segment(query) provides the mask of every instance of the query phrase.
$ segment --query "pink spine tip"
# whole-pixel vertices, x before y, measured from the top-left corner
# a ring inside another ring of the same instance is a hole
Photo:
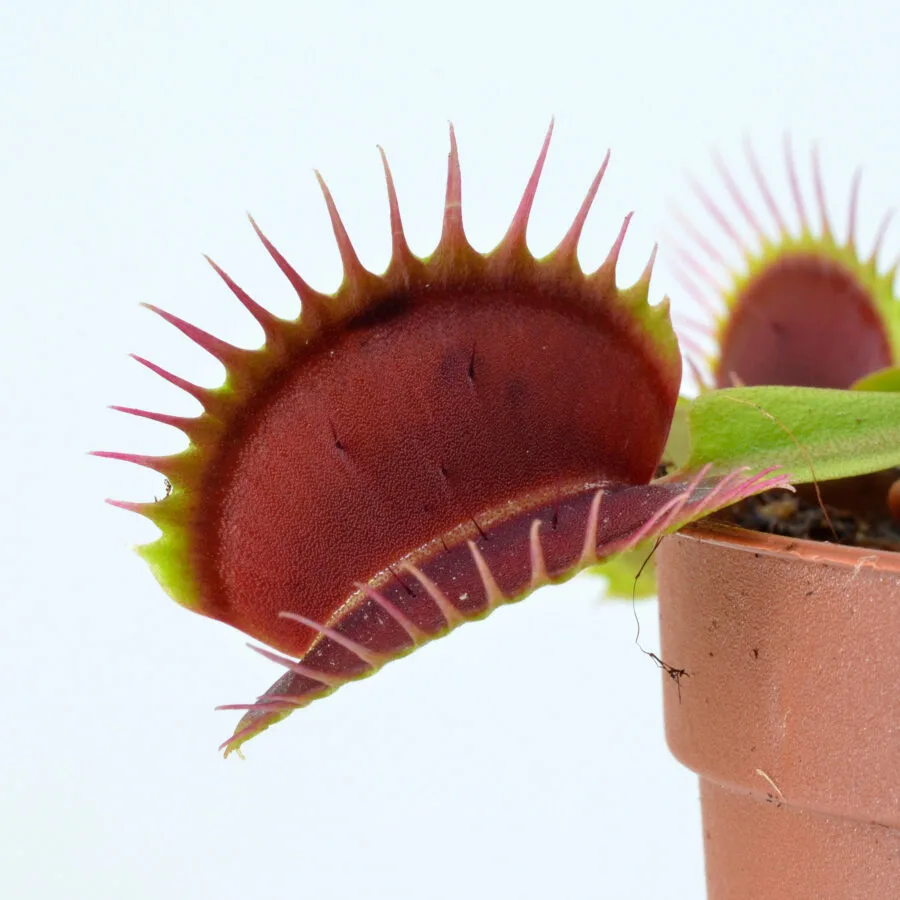
[[[346,636],[336,629],[319,623],[298,613],[284,611],[278,615],[282,618],[293,620],[313,630],[340,645],[355,655],[362,661],[376,670],[389,659],[383,654],[373,651],[356,641]]]
[[[382,161],[388,198],[392,246],[392,252],[391,256],[392,262],[403,264],[411,260],[413,255],[408,245],[403,226],[399,207],[399,203],[393,178],[386,154],[379,144],[378,149]]]
[[[679,208],[673,206],[672,210],[673,216],[686,233],[710,260],[726,269],[730,268],[728,262],[722,254],[689,220]]]
[[[191,340],[209,353],[229,368],[233,367],[245,353],[240,349],[220,339],[174,315],[151,304],[143,303],[141,305],[162,318],[180,331]]]
[[[705,282],[716,294],[720,294],[722,290],[717,280],[708,267],[699,262],[696,258],[685,249],[678,247],[676,253],[678,264],[683,265],[690,269],[694,274]]]
[[[301,300],[304,319],[311,319],[318,325],[325,317],[327,297],[314,290],[287,261],[284,257],[262,231],[252,216],[248,214],[248,218],[257,236],[270,256],[287,279]]]
[[[685,361],[695,382],[698,389],[701,393],[712,389],[712,385],[708,377],[708,374],[703,371],[700,365],[694,358],[695,355],[702,358],[703,354],[697,351],[695,344],[690,355],[685,355]]]
[[[601,489],[596,491],[592,499],[586,527],[581,556],[581,564],[585,566],[598,562],[597,549],[597,540],[599,520],[599,513],[604,491]]]
[[[368,584],[356,581],[355,586],[369,598],[379,605],[405,630],[413,645],[418,646],[427,642],[428,637],[400,608],[381,593]]]
[[[248,643],[247,646],[252,650],[271,662],[281,666],[296,674],[318,682],[323,685],[335,688],[345,683],[347,679],[343,677],[331,675],[271,651],[265,648]]]
[[[676,332],[680,343],[688,353],[683,355],[696,370],[696,365],[691,357],[702,359],[708,355],[699,342],[692,336],[684,333],[684,328],[676,324]]]
[[[750,141],[747,137],[744,142],[744,149],[751,172],[763,198],[764,202],[778,229],[781,234],[788,234],[789,230],[783,215],[775,200],[768,183],[763,173],[756,154]]]
[[[277,319],[267,310],[255,301],[217,264],[209,256],[204,254],[206,261],[225,283],[239,301],[263,329],[266,335],[267,339],[271,339],[280,332]]]
[[[325,201],[344,271],[344,276],[348,281],[355,282],[365,279],[369,274],[360,261],[353,246],[345,226],[340,216],[330,191],[319,171],[315,169],[315,176],[318,182]]]
[[[178,456],[161,457],[112,451],[90,451],[90,455],[103,458],[127,462],[151,469],[171,478],[176,473],[178,462]]]
[[[725,233],[742,255],[746,253],[746,247],[741,236],[708,193],[695,179],[690,178],[691,187],[708,213]]]
[[[481,580],[486,599],[487,610],[492,610],[508,601],[493,575],[487,562],[477,546],[474,540],[468,540],[467,545]]]
[[[715,303],[694,281],[683,269],[681,260],[671,260],[670,264],[673,276],[703,310],[708,315],[714,319],[718,317],[719,311]],[[720,295],[720,290],[713,279],[711,283],[716,297]]]
[[[652,249],[647,262],[637,282],[646,287],[650,284],[656,260],[658,255],[659,247],[658,243],[655,243]]]
[[[189,435],[195,432],[200,419],[196,418],[184,417],[149,411],[136,408],[116,405],[110,405],[110,409],[130,415],[150,420],[174,427]]]
[[[450,147],[448,159],[448,169],[444,213],[440,246],[452,248],[468,246],[463,227],[462,211],[461,174],[457,143],[453,124],[449,123],[449,130]]]
[[[615,272],[620,254],[627,232],[629,226],[634,214],[633,212],[629,212],[625,217],[615,240],[598,272]]]
[[[818,147],[814,145],[811,152],[814,187],[819,216],[823,235],[830,236],[832,232],[828,216],[821,167],[820,157]]]
[[[851,186],[848,215],[847,242],[851,247],[855,248],[856,234],[856,226],[858,211],[859,196],[861,184],[861,170],[857,169],[854,173]]]
[[[143,515],[146,515],[146,509],[150,504],[140,502],[119,500],[108,498],[104,501],[109,505],[116,508]]]
[[[465,618],[442,590],[417,567],[411,563],[407,563],[402,567],[418,581],[429,596],[434,602],[445,619],[448,628],[453,629],[464,622]]]
[[[305,706],[308,701],[301,703],[285,697],[276,697],[273,699],[261,700],[250,703],[223,704],[215,707],[215,711],[243,711],[258,714],[287,711],[292,711],[298,707]]]
[[[171,384],[192,396],[206,408],[210,402],[211,392],[207,389],[192,383],[166,370],[154,363],[136,354],[130,354],[130,357]]]
[[[790,187],[791,192],[802,231],[807,234],[810,229],[805,205],[802,194],[793,151],[789,134],[784,137],[784,152]]]
[[[608,150],[600,167],[592,181],[576,215],[568,231],[554,252],[554,257],[558,260],[560,265],[565,267],[574,264],[577,257],[577,248],[584,226],[609,163],[612,153]]]
[[[748,224],[761,242],[766,240],[765,231],[742,193],[738,187],[730,171],[718,153],[713,153],[713,159],[716,167],[725,184],[730,196]]]
[[[551,120],[540,151],[510,226],[502,244],[514,251],[524,249],[526,245],[527,229],[536,194],[547,156],[554,127],[554,119]]]
[[[531,569],[531,586],[535,589],[550,582],[540,537],[541,520],[536,519],[532,522],[529,532],[529,550]]]
[[[895,213],[895,209],[889,209],[882,219],[875,236],[869,259],[869,264],[874,264],[881,250],[882,244]]]

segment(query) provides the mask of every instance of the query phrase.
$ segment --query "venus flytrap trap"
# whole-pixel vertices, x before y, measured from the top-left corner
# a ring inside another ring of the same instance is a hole
[[[609,159],[603,162],[569,231],[551,254],[536,260],[525,245],[529,216],[549,146],[548,133],[506,236],[490,254],[472,249],[463,230],[459,158],[451,128],[446,200],[440,242],[431,256],[418,259],[408,248],[389,168],[383,154],[393,251],[386,271],[379,276],[362,267],[324,181],[322,188],[345,275],[335,294],[326,296],[309,285],[254,223],[260,241],[299,295],[300,313],[294,321],[275,318],[213,263],[226,285],[264,329],[265,345],[255,352],[236,348],[162,310],[154,310],[226,365],[227,381],[216,390],[196,386],[141,358],[142,363],[201,402],[204,412],[195,419],[121,408],[184,430],[190,448],[170,458],[106,452],[98,454],[151,467],[171,481],[172,493],[157,502],[113,502],[156,522],[163,535],[139,551],[171,597],[194,611],[234,626],[272,649],[255,648],[285,671],[255,702],[233,706],[245,713],[225,747],[226,754],[293,711],[470,622],[547,584],[559,582],[754,494],[795,483],[872,471],[900,463],[900,395],[758,387],[711,391],[680,402],[681,356],[666,301],[654,307],[646,299],[654,254],[636,285],[619,288],[615,269],[628,218],[601,268],[585,275],[576,261],[577,243]],[[877,369],[894,361],[888,339]]]
[[[680,240],[673,259],[679,281],[710,320],[706,322],[683,320],[684,345],[692,345],[691,337],[713,339],[713,351],[708,354],[696,347],[687,353],[698,372],[714,387],[779,384],[842,389],[878,370],[897,365],[900,360],[900,308],[894,292],[896,264],[882,272],[878,259],[891,214],[884,215],[871,249],[867,253],[858,245],[857,226],[860,173],[852,181],[846,226],[836,230],[829,220],[818,152],[812,153],[813,211],[809,213],[791,146],[784,144],[789,188],[800,232],[793,231],[749,144],[745,145],[750,168],[771,225],[743,194],[732,174],[717,156],[716,164],[739,217],[751,231],[748,238],[699,183],[692,186],[721,235],[714,240],[680,215]],[[721,243],[731,244],[742,261],[738,266],[731,264]]]

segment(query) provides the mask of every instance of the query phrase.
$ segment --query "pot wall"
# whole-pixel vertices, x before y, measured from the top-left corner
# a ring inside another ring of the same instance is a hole
[[[776,537],[705,523],[666,539],[658,551],[662,660],[685,674],[677,680],[663,673],[667,741],[675,757],[700,775],[709,899],[900,898],[900,555]]]

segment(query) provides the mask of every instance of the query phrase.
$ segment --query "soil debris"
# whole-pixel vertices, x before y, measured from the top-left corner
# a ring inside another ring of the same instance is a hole
[[[827,516],[815,500],[786,490],[773,490],[744,500],[724,510],[715,517],[719,520],[752,530],[789,537],[833,542],[848,545],[900,552],[900,524],[880,510],[869,512],[853,511],[826,503]],[[829,526],[829,518],[834,531]]]

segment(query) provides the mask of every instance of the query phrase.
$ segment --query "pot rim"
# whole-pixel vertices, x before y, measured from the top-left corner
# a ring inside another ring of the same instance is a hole
[[[677,532],[677,536],[690,540],[696,540],[763,555],[823,564],[844,569],[859,569],[863,566],[895,574],[900,578],[900,552],[845,545],[759,532],[708,519],[693,523]]]

